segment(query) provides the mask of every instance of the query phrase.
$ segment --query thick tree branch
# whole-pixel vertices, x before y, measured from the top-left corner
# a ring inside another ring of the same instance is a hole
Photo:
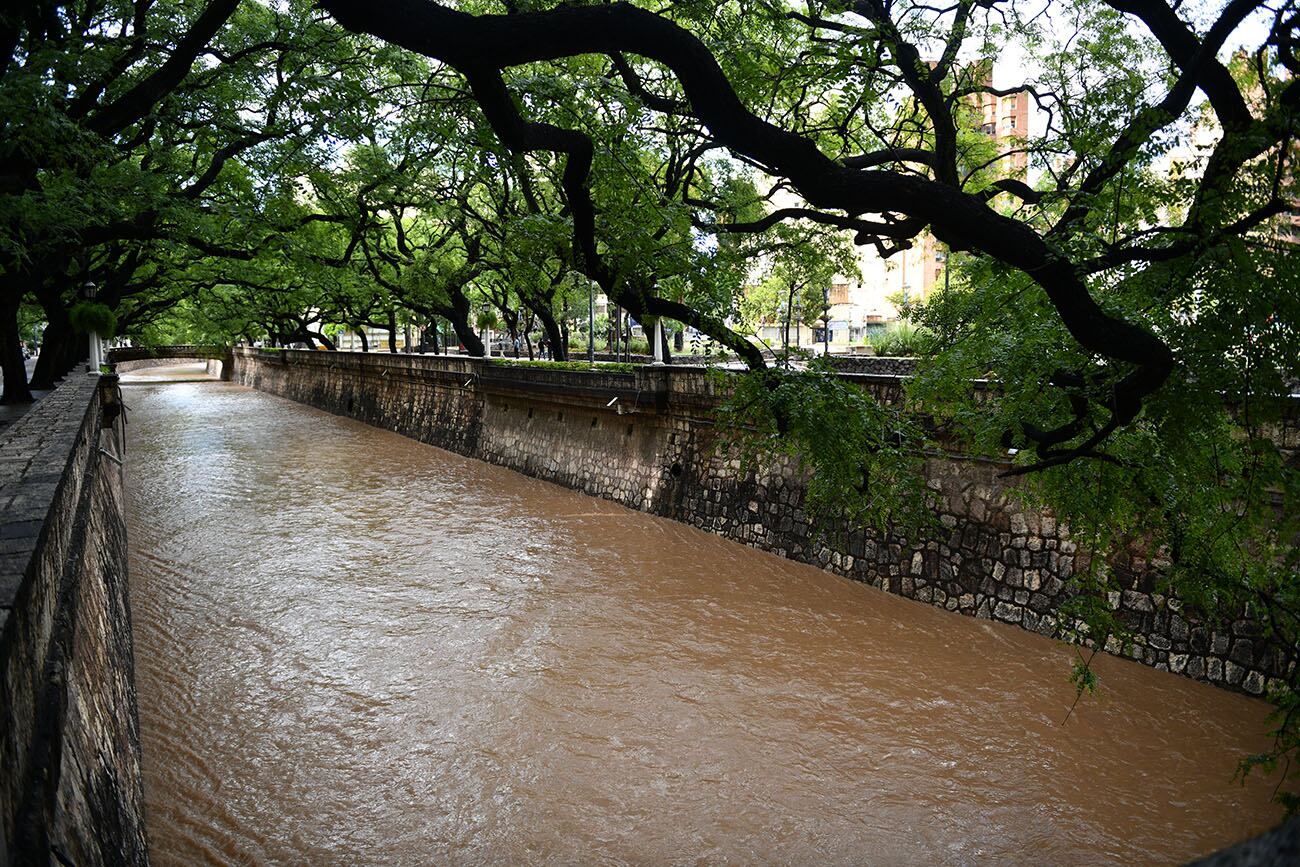
[[[964,193],[946,182],[896,173],[846,168],[823,155],[813,142],[771,124],[747,110],[708,49],[694,36],[659,15],[627,5],[561,7],[547,12],[497,16],[474,16],[421,0],[393,0],[377,5],[366,0],[322,0],[322,4],[344,27],[372,34],[451,64],[470,76],[490,108],[506,123],[493,122],[508,144],[527,130],[505,112],[515,113],[507,92],[482,69],[488,55],[494,68],[584,54],[634,53],[661,62],[675,73],[696,114],[719,142],[788,179],[813,207],[850,213],[904,213],[928,222],[937,238],[955,250],[980,250],[1030,275],[1044,289],[1071,334],[1090,352],[1138,366],[1116,385],[1111,407],[1121,425],[1136,416],[1143,398],[1164,383],[1173,365],[1172,353],[1164,343],[1141,327],[1106,314],[1091,296],[1072,265],[1030,227],[995,212],[978,196]],[[556,140],[556,150],[566,150],[567,142]]]
[[[195,60],[233,13],[241,0],[212,0],[179,41],[165,63],[115,100],[92,114],[86,123],[87,128],[105,137],[114,135],[147,115],[159,101],[176,88],[189,72]]]

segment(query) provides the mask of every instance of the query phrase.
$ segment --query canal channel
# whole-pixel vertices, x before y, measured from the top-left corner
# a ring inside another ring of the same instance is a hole
[[[1280,819],[1269,780],[1232,781],[1236,762],[1266,745],[1265,703],[1113,658],[1100,659],[1102,690],[1066,715],[1076,695],[1067,679],[1074,649],[1010,626],[960,617],[700,532],[252,390],[220,382],[150,382],[147,374],[129,385],[128,512],[133,619],[149,828],[154,864],[784,863],[788,864],[1177,863],[1261,831]]]

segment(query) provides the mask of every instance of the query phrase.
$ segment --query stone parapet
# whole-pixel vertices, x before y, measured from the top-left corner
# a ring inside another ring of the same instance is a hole
[[[103,396],[116,394],[110,386],[101,391],[99,375],[73,374],[0,437],[0,671],[4,672],[0,701],[0,864],[144,864],[147,858],[126,567],[126,540],[122,509],[121,438],[113,428],[105,428]]]

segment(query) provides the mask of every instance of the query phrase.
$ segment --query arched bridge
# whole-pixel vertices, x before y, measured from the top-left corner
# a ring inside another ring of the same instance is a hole
[[[107,350],[105,361],[120,373],[187,360],[203,360],[209,362],[208,371],[229,381],[233,367],[233,357],[230,347],[218,345],[165,345],[148,347],[120,347]],[[219,367],[213,362],[220,362]]]

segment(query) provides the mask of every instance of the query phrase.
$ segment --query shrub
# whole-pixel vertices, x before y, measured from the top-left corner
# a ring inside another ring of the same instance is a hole
[[[108,338],[113,337],[116,331],[117,319],[113,310],[104,304],[86,301],[82,301],[74,305],[69,311],[69,320],[75,331],[82,333],[98,333],[101,337]]]
[[[938,347],[934,334],[926,329],[904,320],[889,325],[880,335],[874,338],[873,343],[878,356],[893,357],[921,357],[933,355]]]

